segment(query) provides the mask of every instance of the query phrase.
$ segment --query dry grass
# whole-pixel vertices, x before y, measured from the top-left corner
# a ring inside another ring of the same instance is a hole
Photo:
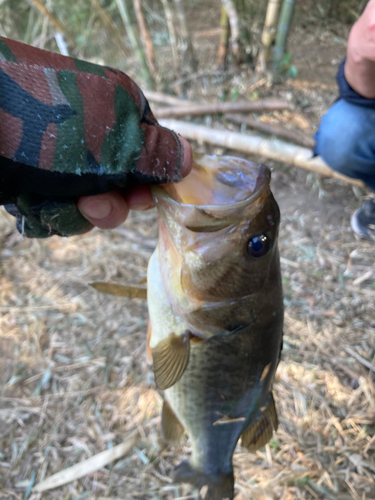
[[[122,442],[135,430],[141,434],[136,447],[117,462],[62,487],[39,494],[31,494],[31,499],[135,498],[156,499],[195,498],[188,486],[171,485],[169,475],[174,465],[189,452],[188,442],[179,448],[166,447],[160,439],[159,422],[162,399],[151,383],[144,355],[147,315],[145,300],[131,300],[101,295],[86,284],[94,280],[111,280],[121,283],[136,283],[145,277],[147,262],[157,237],[155,213],[133,213],[126,225],[111,232],[94,231],[82,237],[41,241],[23,240],[13,229],[13,222],[6,214],[1,214],[0,339],[2,351],[0,362],[3,387],[0,400],[0,482],[2,498],[27,498],[29,485]],[[280,416],[280,429],[267,447],[252,455],[237,448],[234,459],[238,498],[269,499],[375,499],[375,294],[374,245],[356,241],[349,228],[350,210],[359,204],[348,187],[329,181],[322,183],[327,196],[319,200],[318,192],[303,186],[304,172],[292,175],[279,170],[274,177],[274,190],[283,212],[280,240],[286,304],[286,321],[283,358],[278,370],[275,385],[275,397]]]

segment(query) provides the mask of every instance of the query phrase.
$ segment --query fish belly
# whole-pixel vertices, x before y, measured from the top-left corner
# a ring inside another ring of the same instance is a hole
[[[257,363],[244,350],[244,345],[240,338],[226,338],[220,337],[206,340],[192,347],[188,366],[180,380],[172,387],[165,391],[165,396],[176,416],[189,436],[192,446],[192,454],[190,462],[194,469],[210,476],[218,476],[232,472],[232,457],[237,441],[251,418],[262,404],[262,390],[255,375],[257,371]]]

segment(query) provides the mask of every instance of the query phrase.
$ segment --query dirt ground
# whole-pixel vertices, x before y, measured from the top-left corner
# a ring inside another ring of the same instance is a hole
[[[148,310],[145,301],[103,296],[88,286],[93,280],[132,284],[144,279],[148,260],[157,242],[156,213],[133,213],[122,227],[106,232],[95,229],[85,236],[66,239],[25,240],[15,231],[13,219],[2,211],[0,215],[0,384],[0,498],[9,499],[166,499],[194,499],[198,494],[187,486],[174,486],[169,478],[173,467],[190,453],[187,439],[180,447],[165,446],[159,434],[162,394],[154,388],[144,357]],[[369,194],[341,183],[256,157],[273,168],[273,191],[282,211],[280,245],[286,312],[283,356],[276,375],[274,391],[281,427],[267,446],[253,455],[238,447],[234,456],[237,499],[272,500],[304,499],[375,500],[375,244],[356,240],[350,229],[350,215]],[[298,78],[273,87],[261,86],[255,91],[261,96],[273,95],[288,96],[296,106],[292,112],[266,113],[261,119],[312,135],[324,112],[336,97],[334,77],[339,60],[344,56],[348,26],[339,26],[316,34],[307,27],[293,30],[290,49],[299,72]],[[124,441],[136,431],[139,436],[135,446],[119,460],[66,485],[39,494],[30,492],[31,487],[51,475]],[[197,97],[219,95],[225,85],[247,99],[253,94],[252,85],[260,79],[258,74],[248,73],[231,78],[230,83],[197,79],[188,92]],[[195,42],[211,46],[217,39],[195,33]],[[199,152],[226,154],[234,152],[194,145]],[[213,126],[220,126],[216,120],[205,120]]]

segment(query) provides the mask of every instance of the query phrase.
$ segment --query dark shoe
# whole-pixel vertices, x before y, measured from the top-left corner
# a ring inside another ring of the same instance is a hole
[[[351,226],[354,232],[362,238],[371,239],[375,240],[375,200],[367,200],[362,207],[353,214],[351,218]]]

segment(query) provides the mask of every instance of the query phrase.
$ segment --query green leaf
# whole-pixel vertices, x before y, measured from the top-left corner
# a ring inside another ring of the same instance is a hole
[[[286,52],[285,54],[284,52],[283,58],[280,64],[281,67],[289,65],[292,59],[292,57],[291,53]]]
[[[235,89],[231,94],[231,100],[236,100],[238,98],[239,94],[240,94],[239,89]]]
[[[293,77],[291,78],[296,78],[298,74],[298,72],[297,68],[293,65],[291,65],[287,70],[287,75]]]

